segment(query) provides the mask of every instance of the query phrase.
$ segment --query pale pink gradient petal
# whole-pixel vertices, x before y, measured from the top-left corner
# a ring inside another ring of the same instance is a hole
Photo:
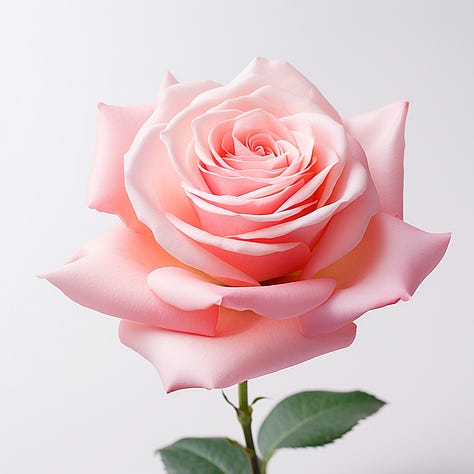
[[[343,160],[346,154],[347,142],[346,132],[343,126],[329,117],[325,115],[314,113],[299,113],[281,118],[281,122],[287,126],[290,130],[297,130],[303,127],[311,130],[310,136],[314,137],[316,148],[319,144],[325,147],[332,150]]]
[[[360,142],[367,156],[370,170],[380,197],[380,210],[399,218],[403,218],[403,160],[405,143],[404,139],[405,123],[408,110],[408,102],[399,102],[387,106],[381,109],[361,115],[345,119],[344,123],[347,131]]]
[[[96,147],[94,160],[88,183],[87,194],[87,203],[89,207],[104,212],[116,214],[122,219],[124,223],[133,228],[143,228],[142,224],[138,221],[131,205],[125,189],[123,164],[124,156],[128,150],[138,130],[153,111],[151,104],[131,107],[121,107],[102,104],[98,106],[99,114]]]
[[[164,123],[168,123],[173,117],[184,109],[198,96],[204,92],[215,88],[219,86],[219,84],[212,81],[196,81],[194,82],[189,82],[172,84],[164,90],[160,92],[158,99],[157,106],[153,115],[153,124]]]
[[[232,90],[234,94],[228,92],[221,102],[217,102],[209,108],[210,112],[222,110],[236,110],[241,112],[247,112],[254,109],[262,109],[273,115],[278,116],[286,115],[287,111],[286,107],[272,99],[270,100],[265,96],[266,90],[272,88],[268,86],[260,87],[254,90],[251,86],[248,93],[242,93],[235,85]]]
[[[293,136],[283,124],[283,123],[267,112],[260,109],[253,109],[247,112],[232,109],[230,110],[217,110],[209,111],[194,119],[191,124],[193,130],[196,158],[201,160],[206,169],[213,171],[221,169],[238,176],[242,173],[236,173],[237,170],[246,170],[246,176],[258,176],[258,170],[264,177],[276,172],[276,168],[280,168],[279,174],[286,169],[288,160],[285,156],[277,157],[277,152],[266,160],[261,156],[254,153],[251,148],[256,141],[260,141],[268,146],[272,145],[276,147],[275,138],[284,139],[288,142],[294,140]],[[228,157],[224,145],[226,136],[233,141],[231,145],[233,157]],[[194,178],[188,174],[188,181]],[[195,187],[200,183],[194,183]],[[256,133],[260,130],[265,132]]]
[[[167,71],[166,72],[160,84],[160,93],[164,92],[164,90],[173,85],[178,84],[177,80],[171,72]]]
[[[298,270],[308,261],[310,254],[309,247],[303,242],[273,242],[267,243],[247,241],[214,235],[196,227],[192,226],[172,215],[167,214],[168,225],[174,229],[175,236],[173,238],[171,229],[165,229],[165,224],[155,233],[161,244],[170,254],[177,256],[180,251],[182,258],[177,257],[186,264],[199,269],[221,281],[228,284],[234,279],[234,286],[253,286],[257,282],[279,277],[284,274]],[[221,268],[211,268],[215,260],[228,265],[234,270],[231,274],[226,267],[223,277]],[[180,243],[179,239],[184,239],[186,235],[189,240],[185,245],[190,249],[193,242],[196,247],[192,254],[185,253],[186,249]],[[165,238],[169,238],[164,233],[169,232],[170,240],[163,244]],[[196,258],[201,259],[195,264],[190,263],[192,257],[196,263]],[[206,259],[202,253],[207,251],[209,255]],[[218,271],[222,273],[220,277]]]
[[[184,269],[173,267],[163,267],[150,273],[148,280],[151,289],[158,297],[167,303],[187,311],[207,309],[217,305],[241,311],[250,310],[265,317],[272,319],[285,319],[297,316],[317,307],[329,298],[336,285],[335,280],[322,278],[270,285],[250,287],[231,287],[218,285]]]
[[[328,155],[328,151],[323,152],[323,150],[329,150],[338,157],[334,166],[330,170],[325,182],[318,197],[319,201],[318,207],[325,205],[331,196],[334,188],[341,176],[346,166],[346,159],[351,159],[347,156],[348,137],[343,126],[326,116],[319,114],[298,113],[283,119],[289,128],[296,128],[302,122],[313,127],[313,134],[315,141],[316,156],[322,152]]]
[[[225,167],[225,162],[216,148],[220,148],[222,140],[222,135],[227,131],[231,130],[234,118],[242,113],[237,110],[220,110],[222,111],[208,112],[196,118],[190,123],[193,130],[194,146],[197,158],[203,161],[203,163],[211,165],[219,164]],[[214,141],[213,133],[216,127],[223,132],[217,135],[218,143]]]
[[[146,125],[141,132],[141,139],[134,144],[126,160],[126,182],[127,190],[139,219],[151,229],[156,240],[166,251],[185,264],[198,269],[225,283],[233,285],[253,285],[257,283],[245,270],[237,268],[208,251],[199,244],[185,235],[186,231],[191,229],[200,235],[204,232],[170,213],[163,215],[163,208],[169,207],[174,211],[188,219],[192,216],[187,209],[187,201],[183,200],[184,195],[181,186],[171,189],[168,195],[155,188],[161,183],[166,192],[169,183],[163,183],[164,177],[152,174],[153,170],[159,173],[160,160],[166,160],[166,151],[159,138],[160,125]],[[238,247],[251,247],[255,251],[268,247],[264,244],[242,243],[235,241],[230,243],[233,252]],[[297,247],[298,242],[284,245],[279,244],[275,247],[268,248],[266,253],[279,252]],[[170,182],[177,186],[179,179],[170,169]],[[218,238],[205,233],[208,238],[214,241]],[[164,164],[164,170],[169,165]]]
[[[373,182],[367,172],[367,185],[365,191],[361,195],[342,210],[334,215],[328,224],[311,257],[301,275],[301,279],[311,278],[320,270],[336,261],[352,250],[361,240],[373,215],[379,210],[379,198]],[[348,143],[348,155],[367,169],[367,162],[363,150],[355,139],[349,136]]]
[[[212,234],[220,236],[228,236],[262,229],[280,222],[284,222],[290,218],[300,215],[306,210],[307,212],[316,207],[316,203],[310,201],[292,208],[264,214],[247,214],[228,210],[214,205],[192,194],[189,196],[193,204],[193,206],[199,218],[200,226],[204,230]]]
[[[253,241],[246,241],[215,235],[197,227],[191,225],[168,213],[166,217],[175,228],[195,241],[205,245],[208,245],[239,254],[260,256],[258,255],[266,255],[289,250],[296,247],[301,243],[297,242],[265,243]]]
[[[319,201],[315,195],[316,191],[320,188],[326,178],[337,161],[334,158],[334,161],[329,163],[326,167],[322,169],[312,178],[306,182],[304,186],[292,195],[279,207],[277,211],[280,212],[290,208],[312,197],[315,204]],[[327,153],[329,156],[333,155],[328,149]],[[324,150],[325,154],[326,150]]]
[[[206,190],[218,195],[230,195],[239,196],[259,193],[269,195],[271,192],[266,192],[266,188],[276,185],[278,191],[297,182],[300,179],[309,179],[311,173],[305,170],[301,170],[288,175],[280,173],[272,177],[265,176],[261,177],[251,176],[251,172],[243,173],[226,173],[222,168],[211,171],[199,165],[199,167],[206,183]]]
[[[150,224],[155,239],[164,250],[184,264],[202,271],[220,281],[226,284],[237,286],[255,285],[258,282],[253,278],[244,270],[237,268],[223,260],[187,236],[179,230],[168,220],[169,216],[165,217],[158,210],[144,206],[144,210],[151,219]]]
[[[325,227],[327,223],[336,213],[341,211],[366,192],[368,183],[370,180],[366,162],[359,160],[356,155],[353,159],[348,160],[338,181],[334,187],[330,202],[325,205],[286,222],[276,224],[272,226],[259,230],[238,234],[231,237],[247,240],[271,239],[284,236],[286,240],[304,242],[312,248],[315,245],[314,238]]]
[[[191,124],[194,119],[227,100],[249,95],[266,85],[265,92],[288,113],[303,112],[318,112],[329,115],[335,122],[343,123],[339,116],[311,82],[289,64],[279,61],[271,61],[261,58],[257,58],[238,76],[232,81],[226,85],[214,88],[201,94],[186,108],[174,116],[162,133],[162,137],[168,148],[173,165],[178,172],[188,184],[193,185],[193,180],[188,171],[189,167],[186,158],[186,149],[193,136]],[[297,103],[299,98],[301,103],[301,110],[288,110],[287,103],[291,104],[291,100],[286,99],[289,94]],[[171,86],[166,92],[171,92],[175,86]]]
[[[266,111],[276,117],[290,116],[297,113],[313,113],[327,115],[317,103],[308,100],[308,97],[297,95],[292,91],[284,90],[273,85],[260,85],[257,77],[252,77],[245,82],[238,84],[234,84],[234,81],[224,86],[218,91],[212,94],[212,101],[208,103],[208,110],[212,111],[217,110],[239,110],[243,113],[253,109],[261,109]],[[342,119],[338,118],[332,118],[337,122],[342,123]]]
[[[261,109],[255,109],[244,113],[236,119],[233,129],[233,136],[238,139],[242,143],[246,143],[246,140],[250,133],[255,133],[255,131],[264,132],[267,136],[271,134],[279,138],[290,142],[294,142],[294,138],[282,120]]]
[[[229,284],[240,285],[256,284],[255,280],[248,275],[216,257],[183,234],[165,218],[164,213],[168,211],[184,218],[188,223],[197,224],[196,217],[181,186],[181,179],[174,170],[169,161],[167,151],[160,138],[161,124],[153,125],[151,119],[142,128],[125,159],[125,180],[126,188],[134,209],[138,217],[153,233],[157,242],[169,253],[185,264],[203,271],[219,280]]]
[[[162,266],[181,265],[159,247],[151,235],[138,233],[120,226],[108,232],[85,246],[74,259],[65,265],[43,276],[75,302],[105,314],[127,319],[153,326],[180,331],[213,336],[217,318],[217,308],[189,312],[181,310],[162,301],[151,291],[147,283],[147,278],[150,272]]]
[[[333,331],[354,320],[367,311],[395,303],[400,300],[408,300],[428,274],[434,269],[444,255],[450,239],[450,234],[436,234],[428,233],[416,228],[389,214],[379,213],[373,217],[362,241],[352,252],[317,275],[337,279],[338,287],[330,298],[315,310],[298,318],[304,333],[310,335]]]
[[[233,82],[245,81],[251,79],[257,81],[260,86],[272,86],[284,91],[288,91],[298,96],[304,97],[306,101],[315,103],[320,107],[321,111],[326,114],[334,120],[341,122],[341,118],[338,114],[316,87],[304,75],[291,65],[283,61],[277,60],[269,60],[265,58],[257,57],[235,78]]]
[[[169,161],[168,155],[166,151],[160,151],[160,156],[154,157],[153,148],[158,145],[160,138],[160,133],[169,121],[179,112],[190,104],[196,96],[219,85],[211,81],[200,81],[202,82],[182,83],[171,84],[160,90],[156,108],[153,113],[146,121],[135,136],[130,151],[130,155],[134,156],[140,153],[146,154],[149,156],[132,158],[148,163],[151,167],[154,160],[158,160],[162,165],[167,166],[166,171],[171,170],[173,183],[182,178],[176,178],[177,174],[173,169],[171,164],[165,165],[165,160]],[[158,176],[158,180],[161,176],[165,176],[165,169]],[[174,80],[171,78],[165,79],[165,84],[170,81]],[[143,140],[149,143],[142,144]]]
[[[286,250],[279,252],[256,255],[249,255],[230,251],[204,244],[202,246],[214,255],[227,262],[235,268],[239,269],[252,277],[255,281],[262,282],[274,279],[302,269],[310,257],[310,249],[305,243],[297,242],[280,242],[291,246]]]
[[[223,209],[227,209],[236,213],[257,214],[266,214],[274,212],[304,185],[304,181],[301,179],[296,182],[282,189],[274,189],[274,193],[260,197],[248,197],[244,195],[237,196],[227,195],[215,195],[201,191],[183,184],[183,188],[187,195],[191,200],[196,196]]]
[[[166,148],[160,137],[161,132],[165,125],[161,124],[153,125],[146,123],[135,140],[125,158],[125,186],[133,207],[139,217],[149,228],[153,228],[153,216],[145,212],[144,207],[158,211],[162,213],[169,212],[189,222],[197,224],[196,216],[181,186],[181,179],[171,165]]]
[[[143,325],[122,321],[120,328],[120,340],[150,361],[158,371],[167,392],[193,387],[210,389],[227,387],[304,362],[315,357],[347,347],[353,342],[356,332],[355,324],[349,324],[335,332],[314,337],[306,337],[302,335],[295,320],[276,321],[261,317],[249,312],[239,312],[222,308],[219,315],[219,320],[215,337],[211,338],[151,328]]]

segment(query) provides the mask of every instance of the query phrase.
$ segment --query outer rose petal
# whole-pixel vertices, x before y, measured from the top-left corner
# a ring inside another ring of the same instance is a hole
[[[339,259],[351,251],[361,240],[373,215],[378,211],[379,205],[379,198],[372,179],[368,177],[367,182],[367,186],[363,194],[338,213],[333,216],[323,234],[301,275],[301,279],[312,278],[316,273]],[[348,138],[348,153],[355,159],[367,168],[367,161],[363,151],[359,144],[351,137]]]
[[[246,80],[249,76],[254,80],[258,81],[260,87],[270,85],[299,96],[303,97],[307,100],[315,103],[320,107],[322,111],[336,121],[341,122],[341,118],[331,105],[327,101],[316,87],[300,72],[291,65],[283,61],[277,60],[269,60],[265,58],[257,57],[231,82],[237,82]]]
[[[261,286],[245,287],[231,287],[218,285],[184,269],[173,267],[163,267],[150,273],[148,280],[150,287],[155,294],[164,301],[181,309],[189,311],[207,309],[217,305],[240,311],[249,310],[271,319],[285,319],[297,316],[317,307],[329,298],[336,286],[335,280],[323,278]]]
[[[389,105],[381,109],[361,115],[349,118],[344,121],[347,131],[360,142],[367,156],[370,170],[380,197],[380,210],[399,218],[403,218],[403,163],[405,142],[404,137],[405,123],[408,110],[408,102],[401,102]]]
[[[150,103],[144,105],[125,107],[113,106],[99,103],[98,107],[99,111],[95,156],[88,183],[87,194],[87,205],[99,211],[118,215],[127,226],[140,230],[144,229],[143,225],[137,218],[134,210],[130,203],[124,184],[124,157],[140,128],[153,112],[154,104]],[[172,74],[167,72],[160,85],[160,95],[169,87],[178,83]]]
[[[160,92],[163,91],[169,87],[173,85],[178,84],[177,80],[171,72],[167,71],[164,76],[160,85]]]
[[[215,236],[176,218],[175,216],[167,215],[168,223],[190,249],[193,243],[196,249],[194,257],[200,257],[192,262],[190,256],[183,255],[184,260],[180,257],[185,263],[199,269],[225,283],[234,281],[233,286],[245,286],[258,284],[256,282],[275,278],[300,269],[310,256],[309,247],[303,242],[285,242],[265,243]],[[184,253],[184,249],[176,240],[164,243],[162,230],[154,233],[164,248],[174,255],[178,255],[178,252]],[[230,268],[217,268],[217,261],[221,266],[225,263]],[[198,255],[199,248],[201,253],[207,251],[208,257]],[[210,268],[213,263],[216,269]],[[224,273],[217,273],[217,270]]]
[[[170,84],[174,87],[170,87],[162,91],[159,96],[156,109],[151,120],[151,124],[168,123],[173,117],[184,109],[199,95],[206,91],[221,86],[217,82],[206,80],[208,81],[198,81],[186,83]]]
[[[77,257],[62,267],[43,276],[56,286],[75,302],[103,313],[140,322],[146,324],[174,330],[213,336],[217,319],[217,308],[211,308],[206,310],[189,312],[178,309],[163,302],[148,288],[147,277],[151,271],[162,266],[181,265],[158,246],[151,235],[137,233],[122,227],[110,231],[87,245]]]
[[[183,334],[147,327],[143,325],[122,321],[120,328],[120,337],[122,342],[136,351],[151,362],[157,369],[167,392],[187,388],[200,387],[209,389],[226,387],[292,366],[323,354],[349,346],[354,340],[356,329],[355,324],[350,324],[332,333],[314,337],[306,337],[302,335],[295,320],[274,321],[250,313],[242,313],[231,310],[221,309],[215,338],[209,338],[188,334]]]
[[[87,194],[87,203],[89,207],[104,212],[116,214],[122,219],[125,224],[133,228],[140,228],[144,226],[139,222],[131,205],[125,189],[123,163],[124,157],[140,127],[151,114],[153,109],[151,104],[131,107],[122,107],[112,106],[100,103],[96,147],[94,160],[88,183]]]
[[[431,234],[416,228],[389,214],[380,213],[373,217],[362,241],[352,252],[317,275],[336,279],[338,286],[332,296],[322,305],[298,318],[304,334],[311,335],[334,331],[359,317],[367,311],[395,303],[400,300],[408,300],[427,275],[434,269],[444,255],[450,239],[450,234]]]
[[[125,172],[125,185],[128,195],[135,210],[141,221],[151,229],[153,228],[153,219],[146,211],[147,206],[162,213],[167,212],[177,215],[193,223],[197,222],[194,212],[181,186],[181,180],[171,165],[166,148],[160,138],[160,132],[164,128],[164,124],[151,125],[147,122],[140,131],[139,135],[125,156],[124,164]]]

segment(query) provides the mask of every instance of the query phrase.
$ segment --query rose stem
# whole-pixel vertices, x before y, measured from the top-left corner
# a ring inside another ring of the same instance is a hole
[[[251,468],[252,474],[260,474],[260,469],[253,439],[251,427],[252,417],[252,409],[248,403],[248,384],[246,380],[238,385],[239,408],[238,411],[238,420],[242,427],[246,443],[247,453]]]

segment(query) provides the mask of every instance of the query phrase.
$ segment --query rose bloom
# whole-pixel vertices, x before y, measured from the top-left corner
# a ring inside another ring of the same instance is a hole
[[[350,345],[357,331],[353,321],[369,310],[408,299],[439,262],[448,246],[449,234],[430,234],[402,221],[404,128],[408,105],[405,101],[359,116],[343,120],[312,83],[287,63],[257,58],[226,86],[211,81],[180,83],[167,74],[156,102],[142,106],[119,107],[100,104],[96,152],[87,192],[88,206],[121,217],[122,223],[84,246],[68,264],[44,276],[75,302],[121,319],[120,339],[155,365],[168,392],[188,387],[226,387]]]

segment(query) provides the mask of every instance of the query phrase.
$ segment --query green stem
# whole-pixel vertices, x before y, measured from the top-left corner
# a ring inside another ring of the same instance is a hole
[[[248,385],[247,380],[238,385],[239,406],[238,411],[238,419],[242,427],[246,443],[247,453],[249,460],[252,474],[261,474],[252,434],[251,426],[252,420],[252,409],[248,403]]]

